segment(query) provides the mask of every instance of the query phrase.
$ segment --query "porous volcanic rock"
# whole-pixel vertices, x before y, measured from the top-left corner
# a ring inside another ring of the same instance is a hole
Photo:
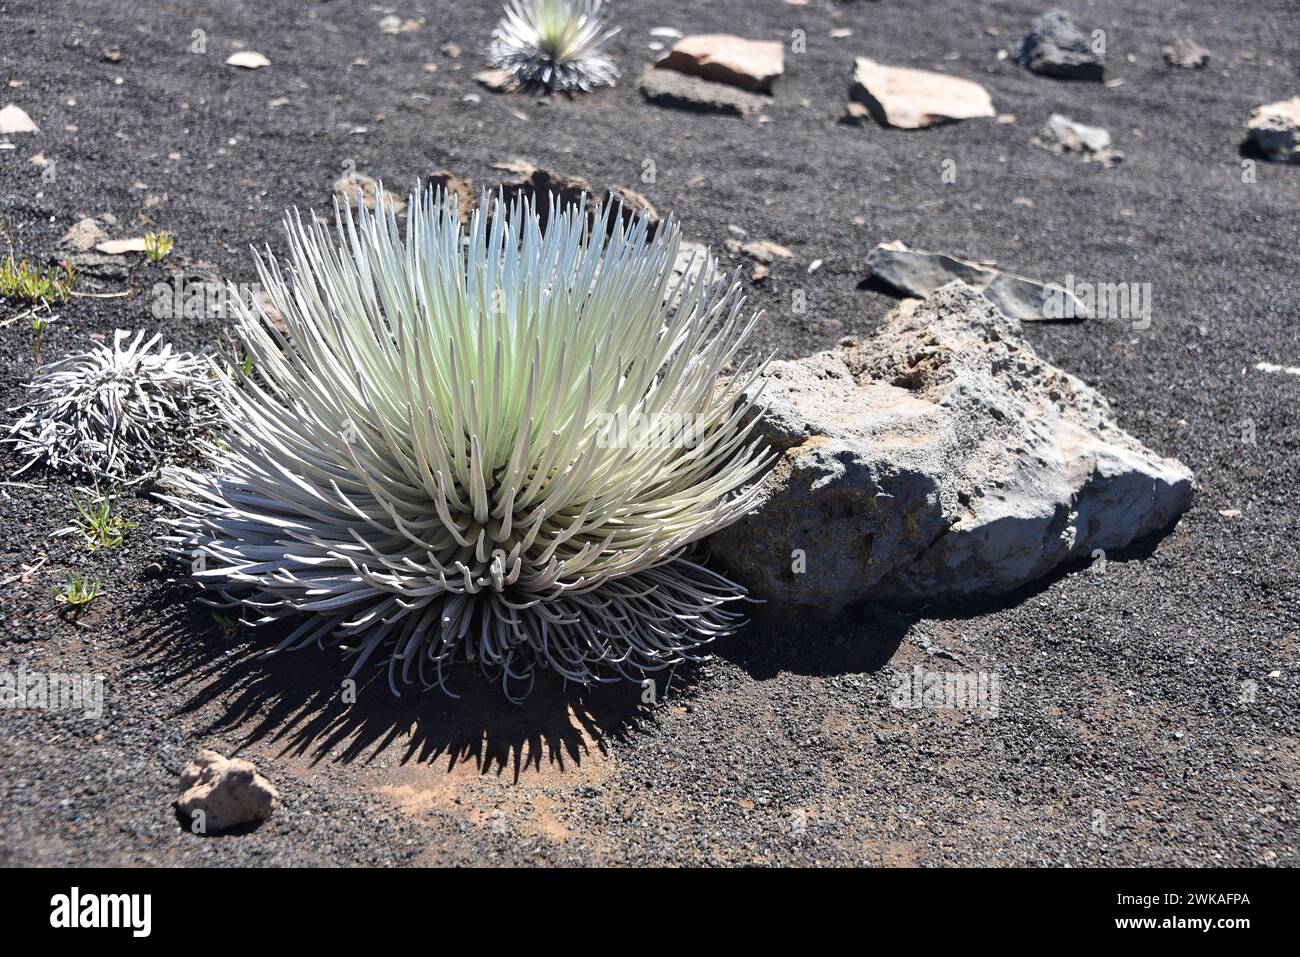
[[[181,793],[177,805],[181,812],[193,820],[201,811],[204,833],[216,833],[243,825],[259,822],[268,818],[278,805],[279,797],[277,789],[259,773],[251,762],[240,758],[229,759],[214,751],[205,749],[200,751],[183,773],[180,781]]]
[[[927,299],[900,303],[870,340],[795,360],[773,362],[767,372],[757,430],[781,456],[763,484],[761,503],[742,520],[714,535],[713,552],[752,593],[783,611],[815,610],[829,613],[861,600],[1005,593],[1031,582],[1066,562],[1117,549],[1169,526],[1190,504],[1194,477],[1182,464],[1152,452],[1116,425],[1105,399],[1081,380],[1043,361],[1022,338],[1021,328],[966,285],[955,281]]]
[[[1276,162],[1300,163],[1300,95],[1289,100],[1262,105],[1253,111],[1246,124],[1250,139],[1268,159]]]
[[[1102,82],[1104,78],[1104,54],[1094,50],[1091,37],[1076,25],[1067,13],[1053,9],[1035,18],[1015,57],[1016,62],[1032,72],[1060,79]]]

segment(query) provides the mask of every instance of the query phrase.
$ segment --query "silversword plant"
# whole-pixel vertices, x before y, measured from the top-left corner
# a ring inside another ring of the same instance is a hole
[[[696,561],[695,545],[748,510],[771,456],[751,437],[753,402],[740,397],[759,372],[737,353],[758,315],[743,316],[738,284],[709,267],[674,273],[680,231],[669,219],[650,236],[647,223],[609,207],[591,224],[584,203],[553,210],[544,227],[532,202],[486,198],[464,227],[455,202],[431,191],[412,199],[404,229],[382,191],[375,211],[336,209],[336,229],[293,213],[286,220],[291,258],[286,272],[271,254],[257,257],[261,281],[289,333],[277,332],[257,306],[242,305],[236,332],[259,374],[255,380],[221,372],[229,425],[207,471],[181,470],[171,546],[219,606],[243,605],[252,626],[301,615],[278,649],[339,641],[354,658],[352,676],[369,660],[387,664],[389,684],[441,685],[453,662],[474,661],[513,697],[527,692],[539,666],[580,683],[638,677],[693,656],[701,644],[734,630],[742,589]],[[689,446],[601,442],[602,422],[618,410],[689,415],[696,428]]]
[[[5,438],[29,461],[18,470],[19,474],[38,464],[118,484],[135,482],[177,454],[187,454],[217,420],[217,382],[206,359],[191,353],[173,351],[157,334],[145,341],[143,332],[116,331],[111,345],[99,344],[49,365],[28,386],[30,401],[10,411],[22,413]]]
[[[619,28],[607,28],[601,10],[601,0],[508,0],[502,19],[494,30],[488,52],[493,67],[509,72],[522,86],[541,86],[558,91],[587,90],[614,84],[619,72],[610,58],[603,50]]]

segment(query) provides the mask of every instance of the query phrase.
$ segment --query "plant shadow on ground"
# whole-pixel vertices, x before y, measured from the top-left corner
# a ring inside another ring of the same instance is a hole
[[[655,721],[654,707],[642,704],[642,686],[628,681],[589,689],[566,684],[546,672],[523,703],[510,703],[499,686],[464,666],[449,678],[448,687],[457,697],[411,685],[398,697],[389,691],[386,667],[358,678],[355,703],[345,705],[342,695],[348,665],[339,653],[324,647],[264,655],[291,626],[249,630],[226,636],[188,583],[165,580],[160,572],[147,599],[133,611],[136,618],[151,624],[135,636],[141,655],[136,669],[187,696],[178,707],[179,713],[200,716],[202,736],[233,736],[241,748],[264,742],[278,747],[282,757],[348,763],[393,758],[400,764],[431,764],[444,759],[448,771],[469,763],[483,775],[559,771],[608,753],[608,743],[621,739],[636,726]],[[1061,564],[1050,575],[1011,593],[920,604],[862,603],[832,617],[797,617],[756,606],[748,627],[712,647],[712,655],[735,664],[756,680],[768,680],[783,672],[825,676],[876,672],[887,666],[917,621],[967,619],[1009,608],[1041,593],[1066,576],[1085,572],[1087,560]],[[697,666],[690,662],[655,678],[659,694],[671,680],[676,696],[691,696]],[[1162,535],[1154,534],[1108,555],[1108,562],[1147,559]]]
[[[1086,576],[1095,565],[1091,557],[1064,561],[1044,576],[1017,589],[1000,594],[960,596],[930,600],[893,600],[856,603],[833,615],[810,608],[803,615],[777,611],[755,612],[751,624],[737,637],[718,644],[713,653],[739,666],[755,680],[768,680],[783,672],[824,677],[877,672],[888,665],[914,626],[923,621],[963,621],[1001,612],[1033,599],[1067,577]],[[1106,553],[1106,564],[1148,560],[1153,556],[1160,542],[1176,524]]]
[[[483,774],[512,775],[566,769],[602,755],[635,724],[653,720],[653,710],[641,703],[641,685],[625,682],[592,688],[567,685],[549,673],[540,675],[533,690],[520,704],[510,703],[499,686],[467,667],[456,669],[446,683],[456,697],[415,684],[394,695],[388,685],[387,669],[364,667],[356,680],[356,701],[347,705],[342,694],[350,662],[329,646],[265,655],[293,625],[246,629],[233,636],[224,635],[190,585],[177,582],[161,583],[135,614],[150,625],[136,636],[140,669],[162,686],[179,691],[178,713],[198,717],[200,737],[231,737],[242,748],[261,743],[276,747],[281,758],[304,759],[313,766],[321,762],[427,764],[443,761],[448,771],[469,763]],[[660,688],[667,676],[656,676]]]

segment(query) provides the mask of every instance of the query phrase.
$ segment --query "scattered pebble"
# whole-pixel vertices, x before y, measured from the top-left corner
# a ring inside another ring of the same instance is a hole
[[[1210,61],[1210,52],[1191,39],[1177,38],[1162,49],[1163,58],[1168,65],[1172,67],[1187,69],[1203,69]]]
[[[230,55],[224,62],[229,65],[251,70],[271,66],[271,61],[262,54],[254,51],[239,51]]]
[[[394,35],[419,31],[420,23],[413,19],[404,19],[391,14],[381,19],[378,23],[380,31],[387,35]]]
[[[1279,373],[1300,376],[1300,367],[1283,366],[1278,364],[1264,361],[1261,361],[1256,364],[1255,369],[1269,373]]]
[[[132,238],[102,241],[95,244],[95,250],[105,255],[114,256],[130,253],[143,253],[145,249],[145,240],[142,236]]]
[[[1106,129],[1078,123],[1060,114],[1052,114],[1047,123],[1030,141],[1036,145],[1059,154],[1067,153],[1079,155],[1086,161],[1094,161],[1110,168],[1122,161],[1123,153],[1111,147],[1111,135]]]
[[[38,128],[27,113],[19,107],[13,104],[9,104],[0,110],[0,134],[6,135],[24,133],[37,132]]]
[[[779,258],[784,259],[793,258],[793,252],[787,248],[769,240],[757,240],[742,244],[738,240],[729,239],[724,244],[729,251],[742,253],[764,264],[769,264]]]
[[[514,74],[507,70],[487,69],[474,74],[475,81],[486,88],[495,92],[510,92],[518,89],[518,83]]]

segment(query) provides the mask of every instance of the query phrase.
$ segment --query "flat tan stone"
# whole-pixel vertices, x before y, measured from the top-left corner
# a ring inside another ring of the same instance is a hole
[[[97,243],[94,248],[99,252],[108,255],[121,255],[127,253],[143,253],[145,249],[145,241],[143,237],[136,237],[127,239],[109,240]]]
[[[489,69],[478,72],[474,75],[474,79],[481,85],[495,92],[511,92],[519,87],[515,77],[510,71],[504,70]]]
[[[36,132],[38,128],[27,113],[18,106],[11,104],[0,110],[0,133],[4,135],[22,133]]]
[[[107,240],[107,236],[94,219],[89,217],[84,217],[68,229],[62,238],[58,241],[57,246],[61,251],[87,253],[98,244]]]
[[[965,79],[930,71],[884,65],[868,58],[857,58],[850,90],[851,99],[863,104],[877,122],[904,129],[922,128],[941,123],[979,117],[993,117],[995,113],[990,95],[981,85]]]
[[[658,68],[669,69],[758,92],[770,92],[774,82],[783,72],[783,44],[779,42],[752,40],[729,34],[704,34],[687,36],[677,42],[669,53],[657,63]]]
[[[769,264],[778,258],[785,259],[793,258],[793,252],[786,247],[769,240],[756,240],[742,245],[740,248],[743,253],[762,263]]]

